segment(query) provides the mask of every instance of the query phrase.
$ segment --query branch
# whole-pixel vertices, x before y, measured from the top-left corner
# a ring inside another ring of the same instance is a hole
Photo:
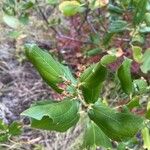
[[[36,0],[34,1],[38,4],[37,5],[38,10],[46,24],[47,24],[48,27],[50,27],[56,35],[59,35],[59,33],[54,27],[50,26],[49,26],[49,22],[48,22],[47,18],[39,5],[39,4],[38,0]]]

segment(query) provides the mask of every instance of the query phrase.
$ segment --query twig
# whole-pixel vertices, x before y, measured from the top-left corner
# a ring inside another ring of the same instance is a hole
[[[90,10],[88,7],[88,3],[87,5],[87,10],[85,11],[85,15],[83,20],[78,29],[77,30],[77,31],[79,34],[82,27],[86,21],[88,17],[88,12],[89,14]]]
[[[89,18],[87,16],[87,22],[90,26],[93,31],[93,32],[97,34],[97,32],[94,26],[91,22]]]
[[[58,37],[59,39],[62,38],[68,39],[68,40],[81,43],[84,44],[93,44],[96,45],[92,42],[88,41],[84,41],[76,39],[73,38],[65,35],[60,34]]]
[[[107,33],[107,29],[101,20],[99,20],[100,23],[102,28],[103,28],[106,33]],[[97,17],[99,18],[99,16],[102,16],[101,10],[99,8],[98,11]]]
[[[59,35],[59,33],[54,27],[50,26],[49,26],[49,22],[48,22],[47,18],[43,12],[40,6],[39,7],[39,3],[38,0],[35,0],[36,4],[37,2],[37,7],[39,11],[39,12],[41,15],[43,19],[49,28],[50,27],[56,35]]]

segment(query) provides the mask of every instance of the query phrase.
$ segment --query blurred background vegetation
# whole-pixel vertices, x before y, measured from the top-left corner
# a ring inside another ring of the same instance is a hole
[[[14,150],[29,149],[40,150],[79,149],[81,144],[82,130],[82,123],[75,129],[71,129],[71,131],[64,134],[43,132],[31,129],[29,126],[29,120],[20,116],[20,113],[26,109],[35,101],[50,98],[61,99],[60,95],[56,94],[43,82],[38,74],[25,58],[23,47],[25,43],[36,43],[39,47],[48,51],[61,62],[68,65],[71,69],[75,76],[79,76],[84,69],[92,63],[97,62],[106,54],[113,54],[117,56],[117,61],[109,66],[110,73],[113,73],[119,67],[125,56],[133,60],[132,67],[132,76],[137,87],[137,94],[140,100],[140,107],[134,109],[133,112],[144,116],[149,101],[150,65],[150,9],[150,0],[109,0],[101,0],[97,5],[95,0],[83,0],[77,1],[66,8],[60,6],[65,0],[1,0],[0,3],[0,117],[5,124],[1,122],[0,129],[5,130],[0,137],[1,140],[0,149],[16,149]],[[109,77],[101,93],[107,104],[111,106],[119,107],[125,104],[129,101],[129,97],[122,92],[116,76],[112,74]],[[125,144],[130,149],[142,149],[146,148],[150,149],[150,142],[145,142],[150,139],[149,129],[150,129],[149,125],[143,132],[146,138],[144,143],[140,132],[136,138]],[[14,136],[9,128],[14,121],[21,122],[14,127],[19,128],[23,126],[22,134],[19,136]],[[3,138],[4,134],[9,136]],[[140,81],[135,79],[141,79]],[[80,5],[78,9],[78,4]]]

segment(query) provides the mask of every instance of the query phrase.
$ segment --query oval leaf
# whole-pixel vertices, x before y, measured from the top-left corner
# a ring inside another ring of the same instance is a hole
[[[142,128],[142,135],[144,143],[144,147],[143,145],[144,149],[150,150],[150,135],[149,130],[146,126],[143,130]]]
[[[101,58],[101,63],[105,66],[106,66],[116,61],[117,59],[118,58],[114,55],[106,55]]]
[[[72,16],[78,13],[78,10],[80,6],[80,3],[77,1],[66,1],[62,2],[59,6],[59,10],[66,16]]]
[[[127,58],[126,58],[120,67],[117,72],[118,78],[119,78],[122,89],[126,94],[130,95],[132,92],[133,85],[132,85],[131,70],[131,64],[132,60],[131,60]]]
[[[58,102],[50,102],[49,105],[46,101],[46,104],[36,105],[23,112],[21,115],[23,115],[27,116],[31,118],[31,126],[35,128],[43,129],[48,130],[53,130],[63,132],[67,130],[78,122],[79,118],[79,114],[78,112],[79,108],[79,104],[77,100],[67,100],[69,99]]]
[[[133,57],[136,62],[141,63],[142,61],[143,56],[142,52],[142,48],[137,46],[132,46]]]
[[[15,29],[19,27],[20,25],[19,20],[13,16],[5,15],[3,17],[4,22],[10,27]]]
[[[84,138],[83,147],[89,149],[96,146],[102,146],[100,147],[110,148],[112,147],[111,142],[111,141],[104,133],[95,123],[91,121],[91,122],[88,123],[85,131]]]
[[[134,115],[128,112],[129,113],[122,113],[116,112],[116,111],[101,103],[97,103],[91,108],[93,109],[89,110],[88,114],[91,120],[93,120],[101,129],[107,136],[113,140],[120,141],[126,140],[129,138],[133,137],[138,131],[142,126],[143,120],[141,117]]]
[[[94,64],[85,70],[83,74],[81,75],[80,80],[81,84],[80,82],[80,88],[82,91],[84,98],[84,100],[88,103],[95,103],[98,99],[100,92],[100,90],[101,86],[107,75],[107,71],[106,67],[104,67],[101,63],[100,61],[99,63],[95,64]]]
[[[63,73],[61,65],[56,61],[54,60],[50,54],[40,49],[37,45],[33,44],[27,44],[26,43],[25,48],[26,55],[29,60],[34,66],[38,71],[41,76],[45,82],[49,85],[55,90],[60,93],[62,90],[58,88],[56,84],[59,83],[60,83],[64,80],[62,80],[63,76]]]
[[[150,56],[149,58],[150,54],[150,49],[147,49],[144,54],[143,59],[143,64],[141,65],[141,69],[143,73],[148,73],[149,70],[150,72]]]
[[[114,20],[116,21],[112,21],[109,27],[109,32],[112,33],[119,33],[124,31],[127,30],[128,24],[126,21],[122,20]]]

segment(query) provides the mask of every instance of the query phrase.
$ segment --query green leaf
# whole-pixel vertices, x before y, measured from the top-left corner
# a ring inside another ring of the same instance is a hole
[[[109,30],[110,33],[119,33],[124,31],[127,30],[128,24],[126,21],[122,20],[116,20],[114,21],[113,21],[110,23]]]
[[[100,48],[96,48],[86,51],[85,55],[86,53],[86,56],[90,57],[88,56],[94,56],[98,54],[102,51]]]
[[[52,0],[47,0],[47,4],[48,3],[51,5],[55,5],[60,3],[60,0],[54,0],[56,1]]]
[[[52,103],[53,103],[57,102],[51,99],[47,100],[38,101],[32,104],[31,106],[35,106],[44,105]]]
[[[139,97],[135,96],[137,97],[135,97],[126,104],[127,108],[130,110],[131,110],[136,107],[140,107],[139,101]]]
[[[70,85],[68,85],[67,90],[68,92],[73,94],[74,93],[76,92],[76,88],[75,87],[77,83],[77,81],[72,74],[69,68],[70,67],[64,66],[62,66],[64,74],[64,79],[65,77],[66,81],[70,82]]]
[[[70,81],[74,84],[76,84],[76,82],[77,82],[75,78],[72,74],[69,68],[70,67],[64,66],[62,64],[63,74],[64,78],[69,81]]]
[[[118,58],[114,55],[108,55],[110,54],[103,56],[101,59],[101,61],[102,65],[106,66],[116,61],[117,59]]]
[[[15,31],[10,31],[8,34],[9,37],[15,39],[17,39],[21,34],[21,32]]]
[[[145,16],[145,21],[147,26],[150,26],[150,13],[146,13]]]
[[[10,27],[16,29],[20,26],[19,20],[13,16],[5,15],[3,17],[3,21]]]
[[[146,12],[147,0],[141,0],[143,1],[139,0],[136,2],[135,14],[133,18],[133,23],[134,25],[138,25],[140,23],[144,20],[144,17]]]
[[[12,136],[20,135],[22,131],[21,132],[21,128],[22,128],[20,123],[16,122],[13,122],[9,127],[9,134]]]
[[[101,146],[101,147],[110,148],[112,147],[110,139],[106,136],[102,130],[93,122],[92,121],[87,124],[87,125],[83,139],[84,139],[83,146],[85,148],[89,149],[89,148]]]
[[[109,107],[104,105],[105,104],[100,103],[96,102],[89,111],[88,114],[91,120],[93,120],[101,129],[107,136],[113,140],[119,141],[128,140],[128,139],[133,137],[138,131],[142,126],[143,122],[143,118],[140,117],[135,115],[128,112],[129,113],[118,112],[114,110]]]
[[[146,80],[144,79],[138,79],[133,81],[134,87],[135,92],[139,94],[143,94],[147,92],[148,91],[147,87],[148,89],[148,85]]]
[[[24,11],[29,9],[33,7],[34,5],[34,3],[30,1],[23,3],[21,7]]]
[[[30,61],[31,61],[34,66],[38,71],[42,77],[48,84],[49,85],[55,90],[60,93],[63,91],[57,87],[57,84],[63,82],[63,81],[70,82],[69,90],[74,91],[74,89],[73,85],[75,85],[77,81],[76,80],[73,76],[69,68],[65,66],[64,66],[52,58],[52,56],[48,53],[40,49],[40,48],[33,44],[28,44],[25,46],[26,54],[26,55]]]
[[[29,22],[29,14],[28,13],[24,13],[23,15],[22,13],[20,17],[19,15],[19,20],[22,24],[27,25]]]
[[[80,88],[82,91],[84,98],[87,103],[93,103],[97,101],[100,93],[100,90],[101,86],[107,75],[107,71],[106,67],[104,67],[101,63],[100,61],[99,63],[92,65],[84,71],[80,78]]]
[[[95,103],[98,99],[100,95],[101,83],[99,86],[93,87],[92,88],[84,86],[81,87],[83,96],[85,101],[88,103]]]
[[[71,118],[67,118],[69,119],[66,121],[61,121],[57,123],[54,123],[52,119],[46,116],[44,116],[41,120],[31,119],[31,127],[39,129],[53,131],[64,132],[66,131],[73,126],[75,126],[79,119],[79,116],[75,116]]]
[[[147,111],[145,115],[146,118],[150,120],[150,102],[148,102],[147,107]]]
[[[77,1],[63,1],[61,4],[60,2],[59,9],[65,16],[72,16],[76,15],[79,11],[80,7],[80,3]]]
[[[34,66],[36,68],[43,79],[49,85],[55,90],[59,93],[60,93],[63,91],[59,88],[58,88],[57,84],[62,82],[63,80],[63,73],[62,68],[60,63],[53,59],[51,55],[48,53],[42,50],[37,46],[34,44],[27,44],[26,43],[25,48],[26,55],[29,60]]]
[[[139,144],[139,142],[137,138],[135,137],[131,138],[130,140],[123,142],[125,141],[118,143],[118,145],[117,150],[123,150],[132,149],[134,146]]]
[[[73,100],[68,99],[58,102],[51,102],[48,104],[49,103],[38,105],[36,105],[23,112],[22,115],[24,115],[30,117],[32,122],[31,121],[31,125],[32,127],[47,130],[53,130],[61,132],[63,132],[67,130],[78,122],[79,118],[79,114],[78,112],[79,108],[79,104],[77,100]]]
[[[119,14],[119,15],[123,13],[125,11],[123,9],[117,6],[110,4],[108,5],[108,9],[110,13],[114,13]]]
[[[145,26],[141,26],[143,27],[140,27],[139,32],[144,34],[149,33],[150,33],[150,27]]]
[[[0,142],[3,142],[1,143],[6,142],[7,142],[9,137],[9,135],[5,133],[4,134],[0,134]]]
[[[92,64],[81,74],[80,79],[80,81],[81,83],[85,81],[91,73],[92,71],[96,66],[96,64]]]
[[[121,142],[119,144],[118,142],[117,150],[126,150],[126,146],[125,143]]]
[[[114,35],[114,33],[105,33],[103,40],[103,45],[106,47],[108,47],[111,42],[112,38]]]
[[[89,33],[89,38],[91,39],[89,39],[93,44],[98,45],[100,44],[101,40],[100,35],[99,34],[95,34],[91,33],[90,35]]]
[[[2,131],[7,130],[8,126],[9,125],[7,125],[3,122],[4,121],[0,119],[0,130],[4,130]]]
[[[144,143],[144,147],[143,145],[144,149],[150,150],[150,132],[148,128],[146,126],[143,130],[142,128],[142,135]]]
[[[118,78],[119,78],[122,89],[126,94],[130,95],[132,92],[133,85],[132,85],[131,70],[131,64],[132,60],[129,59],[127,57],[119,68],[117,72]]]
[[[132,46],[133,57],[136,62],[141,63],[142,61],[143,56],[142,52],[142,48],[137,46]]]
[[[80,80],[81,84],[85,85],[83,86],[92,87],[90,88],[100,85],[105,79],[107,74],[107,70],[106,67],[104,67],[101,63],[101,62],[98,63],[94,65],[91,65],[90,67],[85,70],[81,76]]]
[[[141,68],[142,72],[144,73],[148,73],[149,70],[150,72],[150,56],[149,58],[150,54],[150,49],[147,49],[144,54],[143,59],[143,63],[140,68]]]
[[[133,36],[132,37],[132,44],[134,45],[141,44],[139,45],[144,44],[145,41],[144,36],[145,35],[137,33]]]

